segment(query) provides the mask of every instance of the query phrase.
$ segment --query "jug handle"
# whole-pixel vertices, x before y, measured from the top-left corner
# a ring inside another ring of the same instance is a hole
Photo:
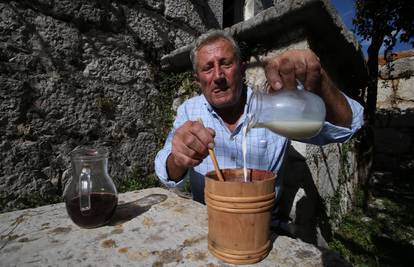
[[[91,208],[90,194],[91,192],[91,174],[90,176],[91,171],[90,168],[84,167],[81,172],[79,179],[79,193],[80,209],[81,213],[86,212],[88,212]]]

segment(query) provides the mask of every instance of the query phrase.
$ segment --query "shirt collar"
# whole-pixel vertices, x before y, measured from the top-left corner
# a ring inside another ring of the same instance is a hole
[[[244,111],[240,119],[239,119],[237,127],[231,135],[232,137],[236,135],[240,132],[242,125],[246,117],[246,116],[249,100],[253,92],[251,88],[248,85],[247,88],[247,93],[246,102],[244,107]],[[203,94],[201,94],[203,103],[208,111],[209,112],[215,117],[222,119],[219,116],[207,100]]]

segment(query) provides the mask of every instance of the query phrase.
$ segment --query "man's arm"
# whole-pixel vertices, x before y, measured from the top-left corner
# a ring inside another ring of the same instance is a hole
[[[324,100],[326,109],[326,121],[338,126],[349,128],[351,128],[352,118],[352,111],[350,106],[348,102],[343,94],[335,85],[330,78],[326,72],[322,68],[321,73],[321,86],[318,95]]]

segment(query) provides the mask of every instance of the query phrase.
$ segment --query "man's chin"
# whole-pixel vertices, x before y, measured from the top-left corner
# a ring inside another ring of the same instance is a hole
[[[213,101],[212,106],[217,109],[227,108],[232,107],[234,106],[234,102],[236,102],[231,100],[225,99],[221,99]]]

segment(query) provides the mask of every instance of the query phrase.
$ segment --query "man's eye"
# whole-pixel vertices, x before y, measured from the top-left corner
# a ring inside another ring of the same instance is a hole
[[[202,70],[204,72],[210,72],[213,68],[210,66],[205,66],[207,67],[203,67]]]

